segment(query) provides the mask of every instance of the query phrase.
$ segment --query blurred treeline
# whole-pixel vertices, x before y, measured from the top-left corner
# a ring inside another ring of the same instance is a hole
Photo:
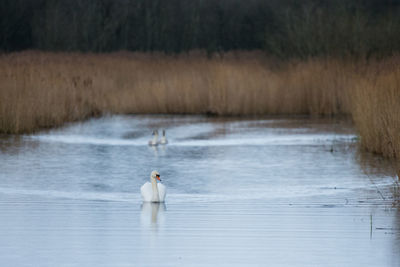
[[[141,51],[163,51],[167,53],[178,53],[196,49],[204,49],[210,53],[231,50],[247,50],[262,49],[268,53],[282,58],[320,56],[353,56],[362,57],[390,55],[400,50],[400,0],[0,0],[0,51],[7,52],[28,49],[35,49],[55,51],[80,51],[103,52],[120,50]]]

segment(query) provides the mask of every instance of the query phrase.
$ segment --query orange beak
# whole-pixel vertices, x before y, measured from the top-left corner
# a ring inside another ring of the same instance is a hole
[[[160,182],[161,181],[160,176],[161,175],[156,175],[156,180],[157,178]]]

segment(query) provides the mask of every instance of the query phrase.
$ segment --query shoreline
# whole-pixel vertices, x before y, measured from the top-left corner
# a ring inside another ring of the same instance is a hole
[[[360,136],[362,146],[369,151],[391,158],[398,158],[400,154],[400,112],[400,78],[399,56],[395,56],[381,60],[362,60],[323,58],[316,58],[305,60],[290,60],[282,62],[268,58],[262,51],[244,52],[229,52],[221,56],[208,58],[201,52],[173,55],[121,52],[107,54],[59,53],[32,51],[0,55],[0,132],[11,134],[27,133],[62,125],[67,122],[79,121],[105,114],[183,114],[221,116],[232,116],[295,115],[319,117],[351,116]]]

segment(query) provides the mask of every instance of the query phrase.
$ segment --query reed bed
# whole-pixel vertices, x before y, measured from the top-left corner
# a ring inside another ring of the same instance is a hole
[[[400,66],[398,60],[392,60],[387,62],[381,63],[368,70],[367,74],[355,84],[352,97],[352,116],[361,137],[361,145],[374,153],[381,154],[389,158],[400,158]]]
[[[123,52],[106,54],[55,53],[32,51],[0,55],[0,133],[27,133],[43,128],[57,126],[69,121],[74,121],[109,113],[116,114],[142,114],[147,113],[241,115],[288,114],[329,115],[352,114],[361,136],[361,143],[370,150],[391,157],[397,157],[400,152],[399,109],[398,105],[400,98],[399,80],[400,68],[394,62],[399,61],[395,58],[390,60],[392,64],[383,64],[377,61],[371,62],[330,59],[314,59],[299,61],[278,62],[270,59],[260,52],[232,52],[210,58],[200,52],[170,56],[156,53],[152,54]]]

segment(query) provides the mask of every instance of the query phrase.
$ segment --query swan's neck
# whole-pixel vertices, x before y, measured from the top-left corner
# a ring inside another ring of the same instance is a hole
[[[165,131],[163,131],[161,139],[161,142],[165,143],[167,139],[166,140]]]
[[[157,182],[154,178],[151,178],[152,190],[152,202],[159,202],[159,193],[158,189]]]

